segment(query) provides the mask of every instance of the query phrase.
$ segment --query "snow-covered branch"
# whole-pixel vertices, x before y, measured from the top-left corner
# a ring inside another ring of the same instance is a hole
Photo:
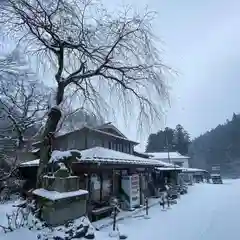
[[[17,139],[21,146],[24,142],[24,136],[30,136],[36,131],[35,129],[44,118],[47,109],[50,90],[44,84],[40,82],[27,66],[26,61],[24,62],[20,59],[19,52],[14,52],[0,59],[0,119],[2,123],[0,126],[0,131],[1,135],[10,136],[13,138]]]
[[[40,54],[55,71],[55,77],[57,85],[56,104],[58,105],[63,101],[66,88],[76,91],[81,97],[81,103],[92,109],[95,113],[104,109],[105,114],[110,107],[114,113],[116,108],[113,103],[130,110],[131,106],[130,102],[133,102],[139,115],[138,119],[140,123],[147,120],[153,121],[161,116],[161,108],[164,102],[168,102],[168,86],[165,75],[172,70],[163,64],[160,54],[155,45],[158,40],[152,32],[151,25],[155,13],[147,11],[143,15],[135,13],[130,9],[122,9],[114,14],[108,12],[99,1],[72,0],[68,1],[56,0],[52,1],[42,0],[35,1],[25,0],[8,0],[0,16],[9,33],[23,40],[26,47],[33,49],[35,53]],[[111,91],[115,101],[107,100],[106,96]]]
[[[60,106],[64,100],[67,92],[79,96],[79,108],[89,109],[97,115],[111,112],[119,115],[122,111],[127,114],[138,115],[137,119],[140,126],[148,124],[161,118],[163,104],[168,102],[168,85],[165,77],[172,70],[163,64],[160,53],[156,47],[158,39],[154,36],[151,26],[155,13],[147,11],[143,14],[139,14],[128,8],[110,14],[100,1],[76,0],[35,0],[6,0],[0,13],[0,20],[6,33],[11,35],[19,41],[29,51],[38,55],[48,67],[55,79],[56,87],[55,105]],[[46,136],[57,131],[57,126],[63,115],[60,109],[51,107],[42,136],[46,141],[40,152],[40,163],[38,173],[38,181],[48,161],[50,148]]]

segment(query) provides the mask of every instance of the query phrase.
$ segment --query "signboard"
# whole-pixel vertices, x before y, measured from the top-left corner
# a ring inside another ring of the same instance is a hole
[[[212,171],[220,171],[220,166],[212,166]]]
[[[93,184],[94,190],[99,190],[100,188],[100,181],[97,176],[92,176],[91,181]]]

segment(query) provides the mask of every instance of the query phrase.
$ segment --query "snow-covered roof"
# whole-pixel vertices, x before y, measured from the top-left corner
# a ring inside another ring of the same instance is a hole
[[[151,158],[150,157],[147,153],[134,150],[134,154],[138,155],[136,154],[141,155],[147,158]]]
[[[20,164],[20,167],[25,167],[32,166],[30,167],[36,166],[40,165],[39,164],[40,159],[35,159],[35,160],[24,162]]]
[[[181,168],[183,172],[207,172],[207,171],[203,169],[191,168]]]
[[[207,171],[203,169],[191,168],[185,168],[176,166],[174,167],[156,167],[157,170],[162,171],[172,170],[176,170],[180,171],[179,170],[183,172],[188,172],[192,173],[199,172],[207,172]]]
[[[82,155],[81,159],[78,160],[81,162],[97,163],[110,164],[130,164],[149,165],[154,166],[169,167],[173,167],[174,165],[157,160],[153,159],[149,159],[143,158],[125,153],[101,147],[96,147],[92,148],[80,151],[81,155]],[[21,164],[22,167],[33,166],[38,166],[39,162],[39,159],[36,160],[27,162]],[[57,151],[62,155],[69,155],[69,154],[71,150],[67,151]],[[78,150],[73,150],[76,151]]]
[[[40,148],[36,148],[32,150],[31,149],[31,153],[36,153],[40,151]]]
[[[166,152],[149,152],[144,154],[148,154],[152,159],[168,159],[168,155],[169,153],[169,158],[172,159],[186,159],[190,158],[188,156],[184,156],[177,152],[168,152],[170,153]]]
[[[62,193],[55,191],[49,191],[45,189],[41,188],[40,189],[36,189],[32,192],[33,194],[41,197],[46,198],[53,201],[56,200],[67,198],[78,196],[85,195],[89,194],[88,193],[88,191],[84,190],[80,190],[69,192],[62,192]]]
[[[122,137],[126,139],[128,138],[116,127],[110,122],[108,123],[106,123],[99,126],[94,129],[96,129],[104,131],[104,129],[108,129],[109,128],[113,130],[119,135],[116,135]]]
[[[160,171],[174,171],[172,170],[177,171],[181,171],[181,168],[177,167],[173,168],[175,167],[157,167],[156,169]]]
[[[62,159],[65,158],[71,157],[72,155],[71,151],[64,151],[54,150],[51,155],[51,157],[49,161],[50,163],[53,162],[57,162]],[[81,154],[80,151],[76,150],[73,150],[79,152],[79,154]]]
[[[207,171],[203,169],[191,168],[185,168],[177,166],[173,167],[156,167],[157,170],[163,171],[166,170],[164,171],[169,170],[176,170],[180,171],[179,170],[183,172],[192,172],[190,173],[199,172],[207,172]]]
[[[210,177],[218,177],[222,175],[215,173],[210,175],[212,176]]]
[[[129,141],[136,144],[140,144],[138,142],[131,140],[125,137],[119,136],[105,131],[100,129],[95,128],[85,125],[84,126],[80,128],[77,130],[70,131],[68,132],[64,132],[63,134],[59,133],[55,136],[57,137],[64,136],[70,134],[74,132],[83,130],[84,129],[88,129],[92,131],[101,133],[102,134],[112,136],[116,138]]]
[[[116,163],[125,163],[136,164],[151,165],[164,166],[168,166],[168,164],[167,163],[152,159],[148,159],[136,156],[106,148],[100,147],[96,147],[92,148],[81,151],[82,157],[81,161],[88,161],[92,159],[95,161],[103,162]]]

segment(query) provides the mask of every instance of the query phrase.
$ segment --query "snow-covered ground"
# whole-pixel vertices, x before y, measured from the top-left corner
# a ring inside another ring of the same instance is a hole
[[[240,227],[239,223],[240,217],[240,180],[225,180],[223,185],[205,184],[197,184],[190,188],[189,194],[183,196],[177,205],[173,205],[171,209],[167,211],[161,211],[158,205],[149,210],[151,219],[133,219],[124,221],[119,223],[120,232],[128,235],[128,239],[135,240],[159,239],[170,240],[178,240],[182,239],[187,240],[217,240],[238,239],[240,236]]]
[[[141,217],[128,218],[122,221],[118,222],[118,226],[121,233],[127,235],[129,240],[146,240],[150,239],[155,240],[161,239],[166,240],[178,240],[182,239],[187,240],[219,240],[238,239],[240,236],[240,229],[239,225],[240,215],[240,180],[225,180],[223,185],[205,184],[197,184],[189,188],[189,193],[186,195],[181,197],[177,205],[173,205],[168,211],[161,211],[159,204],[149,209],[149,213],[150,219],[145,219]],[[21,237],[27,240],[31,240],[36,239],[36,232],[29,231],[28,229],[20,229],[15,233],[11,233],[0,236],[0,240],[12,240]],[[96,240],[105,240],[109,239],[109,233],[112,229],[108,227],[96,232]],[[7,208],[0,205],[0,224],[3,222],[4,214]]]

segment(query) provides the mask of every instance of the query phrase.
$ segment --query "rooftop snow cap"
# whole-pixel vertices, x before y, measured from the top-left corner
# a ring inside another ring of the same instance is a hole
[[[83,162],[105,164],[119,164],[142,165],[165,167],[174,167],[174,165],[157,160],[153,159],[148,159],[140,157],[139,157],[125,153],[116,151],[109,149],[101,147],[96,147],[92,148],[80,151],[79,152],[81,155],[81,159],[76,159],[80,162]],[[79,151],[77,150],[70,150],[68,151],[54,151],[54,159],[58,159],[60,157],[65,156],[69,156],[70,152],[73,151]],[[27,162],[21,164],[21,167],[38,166],[39,164],[39,159]]]
[[[186,159],[190,157],[182,155],[180,153],[176,152],[168,152],[170,153],[166,152],[149,152],[144,154],[148,154],[152,159],[168,159],[168,157],[171,159]]]

